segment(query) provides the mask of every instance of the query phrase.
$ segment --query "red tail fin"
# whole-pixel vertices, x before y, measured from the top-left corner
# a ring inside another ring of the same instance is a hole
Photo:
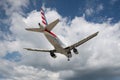
[[[48,25],[47,22],[44,12],[44,11],[41,7],[41,12],[40,10],[42,21],[43,25],[46,26]]]

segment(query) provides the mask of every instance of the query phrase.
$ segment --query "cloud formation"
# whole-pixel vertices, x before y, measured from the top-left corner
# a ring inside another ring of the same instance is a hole
[[[86,21],[84,17],[81,17],[77,16],[68,23],[68,18],[64,17],[63,17],[54,9],[49,8],[45,8],[46,10],[46,16],[48,20],[49,23],[58,18],[60,19],[60,23],[54,28],[53,32],[55,32],[60,38],[64,43],[65,41],[67,45],[70,45],[80,40],[97,31],[99,31],[99,35],[86,43],[77,48],[80,53],[81,54],[75,55],[74,53],[72,58],[70,62],[68,62],[65,56],[60,54],[57,54],[57,58],[55,59],[51,58],[49,54],[49,53],[34,52],[30,52],[23,49],[25,47],[35,48],[50,49],[54,49],[51,45],[43,35],[39,33],[30,32],[26,31],[25,30],[26,27],[38,27],[38,22],[40,22],[41,21],[40,16],[40,12],[35,10],[29,13],[27,17],[24,17],[23,14],[19,13],[13,11],[12,14],[6,14],[10,16],[10,26],[9,30],[13,33],[8,36],[11,38],[3,41],[0,41],[0,48],[2,48],[2,51],[0,55],[2,57],[6,55],[9,51],[11,53],[15,51],[18,51],[21,56],[21,61],[17,62],[13,62],[0,58],[0,77],[1,79],[12,80],[22,80],[20,79],[27,80],[38,80],[42,79],[47,80],[76,80],[80,79],[85,80],[89,80],[90,78],[93,80],[97,80],[101,79],[104,80],[108,80],[106,79],[112,80],[116,79],[119,80],[120,71],[120,58],[119,60],[120,54],[120,22],[113,24],[109,24],[109,20],[105,22],[100,24],[98,23],[94,23]],[[19,7],[15,9],[20,11],[20,7],[24,5],[20,1],[19,5],[11,5],[14,6]],[[8,0],[10,4],[12,0]],[[10,9],[11,11],[13,7],[11,7]],[[13,2],[11,3],[15,3],[17,2]],[[24,3],[25,0],[23,0]],[[28,2],[25,3],[28,4]]]

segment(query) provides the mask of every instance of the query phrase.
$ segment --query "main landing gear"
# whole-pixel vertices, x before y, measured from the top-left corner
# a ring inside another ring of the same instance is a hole
[[[68,54],[68,61],[70,61],[70,57],[72,57],[72,55],[70,51],[66,54]]]
[[[68,60],[69,61],[70,61],[69,57]]]
[[[76,54],[78,54],[78,50],[75,48],[73,48],[73,52]]]
[[[50,52],[51,57],[56,58],[57,56],[53,53],[55,52],[51,51]]]

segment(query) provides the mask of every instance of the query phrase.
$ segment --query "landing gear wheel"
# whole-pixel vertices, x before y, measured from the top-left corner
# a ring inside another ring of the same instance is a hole
[[[69,61],[70,61],[69,57],[68,60]]]
[[[66,54],[68,54],[67,57],[68,57],[68,61],[70,61],[70,59],[72,56],[70,51]]]
[[[70,61],[70,53],[68,56],[68,61]]]
[[[73,52],[76,54],[78,54],[78,50],[75,48],[73,48]]]

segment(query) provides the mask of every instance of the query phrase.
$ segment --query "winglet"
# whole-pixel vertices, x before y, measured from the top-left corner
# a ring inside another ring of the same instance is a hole
[[[99,31],[95,33],[95,36],[98,35]]]

